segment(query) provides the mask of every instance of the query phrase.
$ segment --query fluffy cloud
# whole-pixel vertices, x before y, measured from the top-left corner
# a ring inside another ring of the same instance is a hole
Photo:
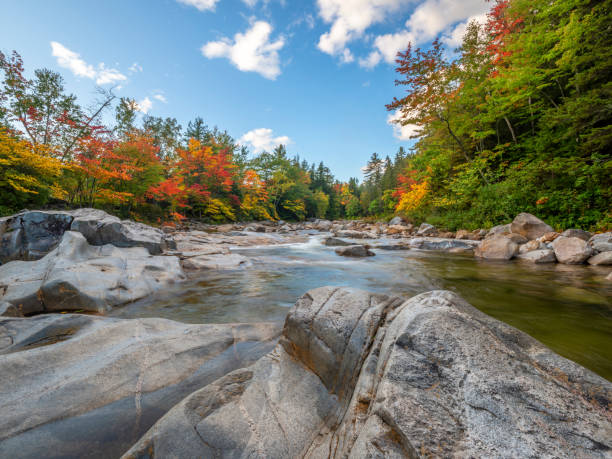
[[[145,114],[147,114],[151,109],[153,105],[153,102],[148,98],[150,97],[145,97],[144,99],[138,102],[137,101],[136,108],[137,110]]]
[[[291,139],[286,136],[282,136],[274,137],[272,129],[264,128],[258,128],[245,133],[238,141],[241,145],[250,146],[254,153],[257,154],[266,151],[270,151],[280,144],[286,145],[291,143]]]
[[[192,6],[196,8],[200,11],[205,11],[214,10],[216,5],[219,0],[176,0],[180,3],[187,5]]]
[[[160,101],[164,103],[167,103],[167,100],[164,95],[160,93],[157,93],[153,95],[153,98]]]
[[[278,51],[284,47],[284,38],[271,42],[270,37],[273,27],[265,21],[257,21],[252,23],[250,28],[244,33],[237,33],[232,40],[227,38],[207,43],[200,49],[206,58],[227,58],[238,70],[256,72],[268,79],[274,80],[281,73],[279,56]]]
[[[374,41],[374,50],[367,59],[359,60],[362,66],[371,68],[376,56],[383,58],[387,63],[393,63],[398,52],[405,50],[410,42],[417,44],[424,43],[447,31],[443,38],[444,43],[454,48],[461,42],[467,23],[473,19],[483,22],[486,20],[486,13],[491,5],[482,0],[426,0],[417,7],[406,22],[405,29],[396,33],[380,35]],[[449,27],[458,22],[462,22],[450,31]]]
[[[400,121],[401,120],[401,116],[399,112],[395,112],[388,115],[387,120],[387,124],[393,127],[393,131],[394,135],[397,139],[406,141],[418,136],[419,130],[419,126],[412,124],[402,125]]]
[[[134,62],[128,69],[131,73],[135,73],[142,72],[143,70],[142,66],[136,62]]]
[[[70,70],[75,76],[88,78],[96,81],[96,84],[102,85],[114,83],[127,80],[126,76],[116,69],[106,68],[105,63],[100,63],[97,68],[86,62],[81,58],[79,54],[74,52],[57,42],[51,41],[52,55],[56,58],[59,65]]]
[[[340,56],[345,61],[350,52],[346,45],[350,42],[363,36],[367,28],[376,23],[382,22],[389,13],[396,11],[404,4],[410,3],[411,0],[317,0],[319,14],[324,21],[331,24],[330,30],[319,37],[318,47],[321,51],[334,56]]]

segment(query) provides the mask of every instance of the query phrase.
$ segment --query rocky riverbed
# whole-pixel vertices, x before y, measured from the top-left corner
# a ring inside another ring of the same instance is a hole
[[[415,457],[419,456],[562,457],[608,457],[612,452],[612,383],[558,355],[528,335],[473,308],[454,292],[436,290],[408,297],[334,286],[311,289],[289,311],[264,317],[269,322],[187,324],[167,319],[104,317],[165,294],[169,309],[181,289],[188,288],[205,273],[236,273],[259,269],[258,248],[308,245],[314,241],[343,263],[360,265],[364,273],[381,267],[371,260],[408,251],[446,253],[448,257],[475,257],[495,263],[530,263],[587,264],[570,269],[587,270],[602,286],[610,282],[611,233],[594,235],[572,229],[559,234],[530,214],[520,214],[512,223],[486,231],[444,233],[427,224],[416,228],[398,218],[388,223],[314,221],[305,223],[270,222],[213,226],[191,222],[179,227],[158,228],[119,219],[96,209],[72,211],[27,211],[0,220],[0,325],[0,457],[244,457]],[[222,308],[235,307],[227,296]],[[271,281],[261,289],[278,288]],[[310,284],[304,281],[300,295]]]

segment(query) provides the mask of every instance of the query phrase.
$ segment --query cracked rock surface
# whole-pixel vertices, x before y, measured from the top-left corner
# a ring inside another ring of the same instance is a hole
[[[50,314],[27,318],[0,318],[0,425],[0,458],[119,457],[161,416],[183,398],[197,389],[238,368],[250,365],[273,348],[280,331],[280,324],[249,324],[189,325],[163,319],[117,319],[74,314]]]
[[[45,312],[69,310],[82,310],[102,313],[115,306],[130,302],[148,295],[170,284],[185,278],[177,256],[152,256],[144,247],[119,248],[113,245],[91,246],[81,233],[66,231],[57,247],[38,261],[13,261],[0,266],[0,301],[10,303],[23,315]]]
[[[310,291],[299,300],[288,315],[280,342],[274,350],[250,367],[237,370],[196,391],[170,410],[125,454],[123,458],[262,457],[560,457],[610,457],[612,445],[612,424],[610,410],[612,386],[609,382],[546,348],[529,336],[476,310],[450,291],[432,291],[406,300],[345,288],[324,287]]]

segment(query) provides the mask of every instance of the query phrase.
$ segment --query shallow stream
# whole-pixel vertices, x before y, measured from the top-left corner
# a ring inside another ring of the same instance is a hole
[[[251,258],[253,267],[229,271],[205,271],[197,279],[168,288],[162,293],[114,310],[111,315],[125,318],[146,317],[161,317],[191,323],[210,323],[282,321],[297,298],[310,289],[326,285],[355,287],[365,290],[408,297],[433,289],[447,289],[456,292],[478,309],[531,335],[562,355],[581,364],[612,381],[612,286],[604,278],[610,267],[573,266],[558,264],[536,265],[517,262],[494,262],[480,261],[472,257],[439,252],[412,250],[390,251],[376,250],[376,256],[363,259],[342,258],[335,254],[333,248],[324,246],[320,234],[303,243],[244,248],[235,251]]]

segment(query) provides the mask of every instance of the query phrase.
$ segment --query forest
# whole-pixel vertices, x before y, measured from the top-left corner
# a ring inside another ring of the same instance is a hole
[[[612,1],[556,0],[500,0],[492,2],[486,23],[470,22],[459,50],[447,50],[440,39],[424,50],[410,47],[396,58],[398,95],[386,107],[402,125],[413,127],[414,142],[384,156],[374,152],[364,169],[364,180],[338,181],[324,163],[312,164],[297,155],[291,155],[283,145],[255,156],[222,129],[208,126],[202,117],[195,118],[184,127],[172,117],[140,116],[136,101],[101,89],[95,104],[84,108],[65,88],[60,73],[40,68],[28,79],[19,53],[0,54],[0,216],[26,208],[98,207],[121,216],[154,223],[173,224],[189,217],[209,222],[249,220],[325,218],[332,219],[370,217],[375,219],[401,215],[414,223],[427,222],[449,230],[488,227],[508,221],[519,212],[531,212],[555,226],[602,230],[612,228],[612,81]]]

